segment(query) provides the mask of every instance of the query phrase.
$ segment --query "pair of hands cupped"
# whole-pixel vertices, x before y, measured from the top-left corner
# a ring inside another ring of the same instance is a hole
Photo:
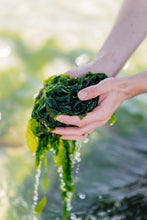
[[[125,97],[123,86],[120,86],[120,80],[112,77],[111,77],[102,81],[98,84],[93,86],[88,87],[82,90],[78,93],[78,96],[80,100],[87,100],[99,96],[99,103],[97,107],[92,111],[88,113],[87,114],[81,121],[78,116],[74,116],[62,115],[58,116],[56,120],[57,120],[63,123],[71,125],[75,125],[78,127],[58,127],[52,132],[61,135],[62,140],[63,139],[70,140],[77,140],[81,141],[85,139],[88,135],[98,127],[102,126],[106,124],[113,113],[126,98]],[[73,78],[76,77],[80,77],[86,75],[88,71],[93,72],[91,64],[86,64],[84,65],[76,68],[65,73]],[[97,74],[98,72],[100,70],[97,70]]]

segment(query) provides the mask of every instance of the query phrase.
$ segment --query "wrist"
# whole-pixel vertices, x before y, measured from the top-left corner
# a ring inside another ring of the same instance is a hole
[[[96,73],[104,73],[109,77],[115,77],[118,73],[120,69],[118,65],[116,64],[118,63],[115,59],[113,55],[113,54],[108,53],[106,54],[98,53],[90,64],[91,66],[91,72]]]
[[[147,93],[147,72],[141,72],[143,73],[136,74],[132,76],[122,78],[118,79],[119,81],[119,82],[118,86],[121,91],[122,89],[122,91],[124,95],[125,99],[128,99],[136,96],[140,94]]]
[[[123,99],[125,100],[130,98],[133,97],[133,93],[134,87],[130,79],[130,77],[126,77],[117,79],[118,81],[117,89],[118,87],[118,92],[121,92],[123,95]]]

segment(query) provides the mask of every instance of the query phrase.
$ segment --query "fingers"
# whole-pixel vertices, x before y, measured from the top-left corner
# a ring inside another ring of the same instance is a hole
[[[65,127],[67,128],[59,127],[57,128],[52,132],[62,135],[61,138],[67,140],[77,140],[81,141],[85,139],[88,135],[89,134],[98,127],[102,126],[107,123],[107,122],[112,114],[117,108],[120,104],[121,102],[119,93],[115,91],[115,85],[116,81],[112,78],[101,81],[98,85],[87,88],[81,91],[88,91],[88,97],[93,98],[99,95],[100,95],[99,101],[99,105],[91,112],[87,113],[87,114],[82,120],[77,116],[75,116],[61,115],[57,117],[57,120],[65,124],[78,126],[76,127]]]
[[[82,136],[62,136],[61,138],[65,140],[72,140],[83,141],[88,135],[89,134]]]
[[[78,93],[78,96],[80,100],[88,100],[96,97],[102,94],[104,94],[112,90],[116,81],[117,80],[113,78],[109,78],[107,79],[106,79],[102,81],[96,85],[88,87],[82,90]]]
[[[82,129],[80,128],[75,128],[73,129],[75,130],[71,130],[74,128],[69,127],[68,129],[70,130],[67,132],[67,129],[63,128],[59,128],[59,127],[54,131],[55,133],[63,135],[60,137],[65,140],[73,140],[82,141],[91,133],[97,128],[97,127],[102,126],[108,121],[103,122],[105,121],[102,122],[98,124],[99,123],[94,123],[89,126],[86,127]]]
[[[57,117],[57,120],[65,124],[74,125],[79,126],[77,127],[82,127],[86,126],[86,125],[96,121],[102,121],[108,118],[105,118],[105,113],[101,107],[99,106],[97,106],[94,110],[88,113],[87,114],[82,120],[77,116],[75,116],[61,115]]]
[[[88,71],[89,73],[90,69],[90,65],[88,64],[84,64],[86,65],[83,65],[80,67],[75,68],[66,72],[65,73],[65,74],[70,76],[72,78],[81,77],[86,75]]]
[[[89,134],[98,127],[102,126],[108,121],[98,121],[100,122],[95,122],[86,126],[82,127],[83,128],[77,127],[65,127],[67,128],[62,127],[58,127],[51,133],[61,134],[59,135],[66,136],[77,136],[75,137],[80,136],[84,136],[85,134]]]

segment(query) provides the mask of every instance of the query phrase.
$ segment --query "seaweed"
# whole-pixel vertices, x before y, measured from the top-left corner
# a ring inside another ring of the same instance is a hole
[[[29,148],[32,153],[35,153],[35,166],[37,170],[43,157],[46,162],[46,152],[53,151],[54,155],[55,166],[57,166],[60,174],[60,186],[61,194],[63,205],[63,214],[62,219],[68,219],[68,213],[71,208],[70,204],[74,197],[74,187],[72,174],[72,170],[76,159],[75,156],[78,146],[74,140],[62,140],[59,135],[50,133],[52,130],[60,126],[65,127],[70,126],[57,121],[56,118],[59,115],[78,115],[82,119],[86,114],[94,109],[98,104],[99,97],[94,98],[90,100],[84,101],[79,100],[77,95],[80,90],[90,86],[94,85],[107,78],[107,76],[103,73],[91,74],[93,73],[88,72],[85,77],[74,78],[70,78],[70,76],[63,74],[62,75],[49,77],[49,79],[44,81],[44,85],[35,99],[34,106],[31,116],[31,118],[28,123],[27,136],[27,143]],[[36,213],[37,210],[42,211],[46,201],[45,197],[35,207]],[[110,125],[116,121],[114,114],[109,120]],[[47,178],[45,178],[45,191],[47,187]],[[41,207],[38,205],[41,204]]]

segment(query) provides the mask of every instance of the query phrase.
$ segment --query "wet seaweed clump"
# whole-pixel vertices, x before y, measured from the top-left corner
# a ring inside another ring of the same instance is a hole
[[[89,72],[85,77],[74,78],[70,78],[70,76],[64,74],[62,75],[49,77],[49,79],[44,81],[44,85],[35,100],[31,118],[28,123],[27,136],[27,142],[31,152],[35,154],[35,166],[38,170],[43,157],[46,162],[46,152],[53,151],[54,155],[55,166],[57,166],[60,178],[60,185],[61,195],[63,203],[63,219],[68,219],[68,213],[71,208],[71,202],[74,196],[74,189],[72,173],[73,166],[76,160],[76,153],[78,146],[77,141],[69,140],[62,140],[59,135],[53,134],[50,132],[58,126],[67,127],[68,125],[60,122],[56,120],[57,116],[62,114],[69,115],[78,115],[82,119],[86,114],[94,109],[98,104],[99,97],[90,100],[84,101],[79,100],[77,94],[82,89],[96,84],[108,77],[103,73],[93,74]],[[46,200],[44,197],[36,206],[34,209],[37,210],[42,210]],[[111,124],[116,120],[112,117],[109,121]],[[47,178],[45,178],[45,189],[47,186]]]

